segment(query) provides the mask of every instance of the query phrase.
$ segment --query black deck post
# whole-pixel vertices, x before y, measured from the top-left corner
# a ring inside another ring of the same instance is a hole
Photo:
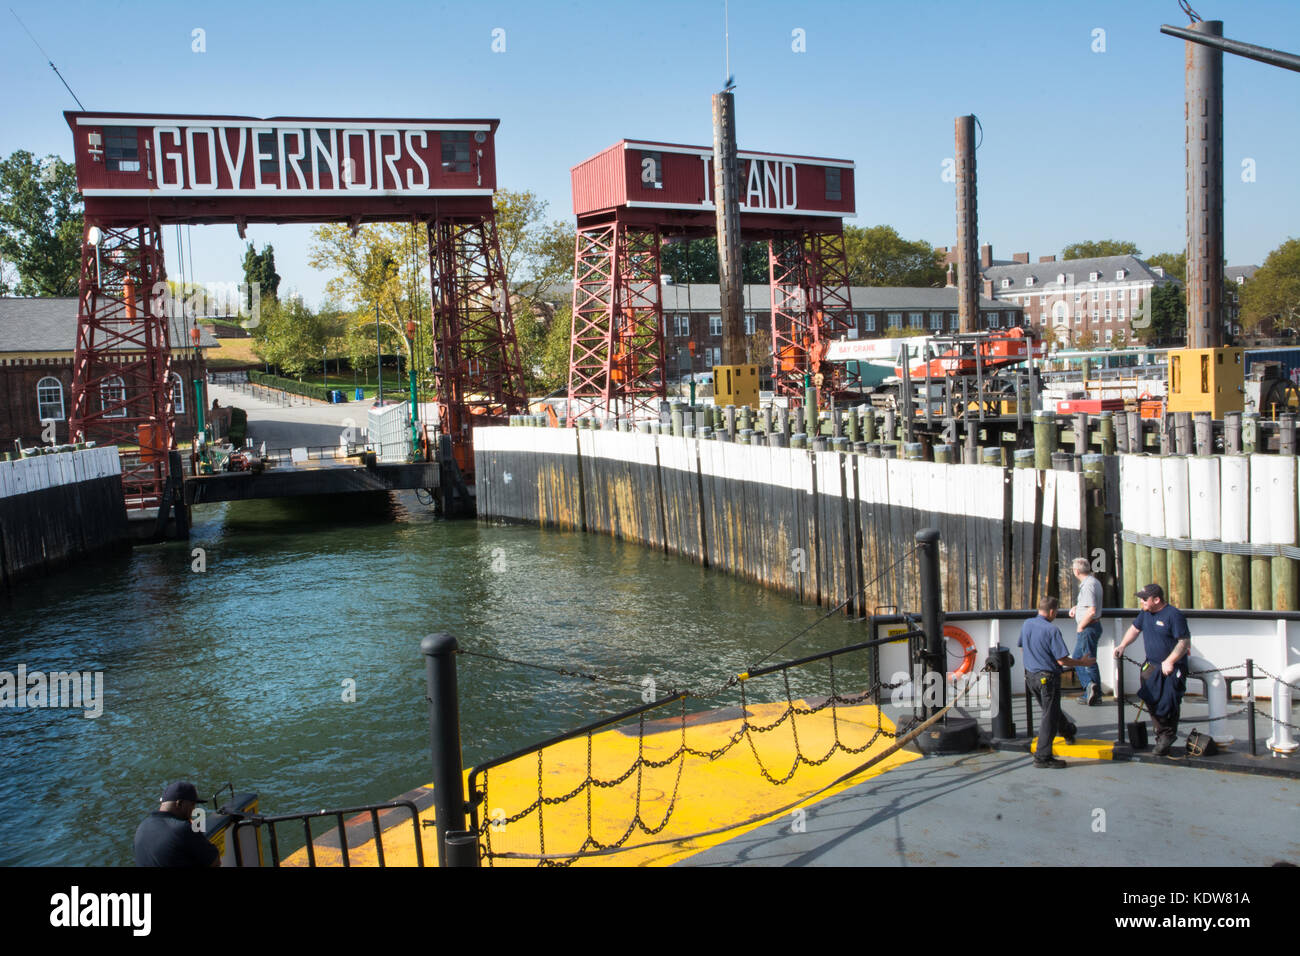
[[[1122,744],[1126,743],[1125,704],[1125,698],[1123,670],[1124,659],[1121,657],[1116,659],[1117,668],[1116,672],[1115,693],[1117,709],[1118,731],[1118,743]]]
[[[1012,689],[1011,671],[1013,664],[1013,658],[1009,649],[999,646],[991,650],[992,665],[997,674],[998,685],[997,694],[997,707],[993,719],[993,737],[997,740],[1010,740],[1015,738],[1015,730],[1012,715],[1014,696]]]
[[[459,723],[457,678],[455,656],[458,646],[454,635],[441,633],[427,636],[421,641],[421,651],[426,660],[427,696],[430,712],[431,753],[433,768],[434,802],[439,866],[465,865],[468,854],[448,852],[447,838],[450,833],[464,833],[466,826],[466,803],[463,786],[461,742]]]
[[[947,704],[946,695],[947,682],[944,678],[946,655],[942,625],[942,611],[939,575],[939,530],[926,527],[915,534],[919,558],[919,567],[922,626],[926,636],[925,669],[923,680],[923,690],[933,679],[932,674],[939,674],[938,684],[942,688],[943,698],[938,702],[928,699],[923,708],[923,715],[927,720]]]

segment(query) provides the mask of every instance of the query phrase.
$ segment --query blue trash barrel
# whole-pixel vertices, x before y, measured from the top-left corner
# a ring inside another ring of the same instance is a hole
[[[362,401],[364,398],[364,393],[362,387],[355,387],[355,401]]]

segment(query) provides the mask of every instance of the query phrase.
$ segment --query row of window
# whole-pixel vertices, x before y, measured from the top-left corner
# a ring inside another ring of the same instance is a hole
[[[1129,274],[1128,270],[1121,269],[1116,271],[1115,281],[1123,281]],[[1004,277],[1001,281],[1001,288],[1012,288],[1014,280],[1009,277]],[[1027,287],[1033,287],[1037,282],[1036,276],[1026,276],[1024,284]],[[1062,285],[1066,283],[1066,273],[1057,273],[1056,282]],[[1089,281],[1100,281],[1101,273],[1092,271],[1089,275]],[[1069,280],[1074,281],[1072,273]]]
[[[1128,291],[1122,290],[1115,290],[1114,301],[1123,301],[1127,298],[1135,302],[1140,300],[1140,289],[1134,288]],[[1090,292],[1092,302],[1104,301],[1112,302],[1112,290],[1108,289],[1101,292],[1095,289]],[[1051,295],[1038,295],[1038,305],[1045,305],[1049,298],[1060,298],[1060,293]],[[1077,290],[1074,294],[1074,302],[1078,303],[1083,301],[1084,293]],[[1024,304],[1031,304],[1033,296],[1024,296]],[[1013,299],[1017,302],[1021,301],[1021,296],[1014,296]]]
[[[885,320],[888,328],[910,328],[943,331],[945,312],[933,311],[928,313],[920,312],[885,312]],[[664,335],[673,337],[689,338],[691,334],[690,314],[677,314],[664,316]],[[848,315],[849,338],[855,338],[858,331],[873,332],[877,330],[877,314],[871,312],[855,313]],[[988,328],[1012,327],[1015,323],[1015,312],[987,311],[982,314]],[[720,314],[709,314],[709,336],[719,338],[722,334],[722,320]],[[751,313],[744,316],[745,335],[754,335],[756,327],[756,315]],[[948,312],[947,317],[949,330],[956,331],[959,326],[958,312]],[[904,314],[908,320],[904,327]]]
[[[62,421],[66,419],[63,385],[57,378],[46,376],[37,382],[38,417],[40,421]],[[125,383],[121,377],[115,376],[105,380],[101,387],[101,408],[107,409],[111,406],[126,403]],[[181,377],[173,371],[172,376],[172,397],[175,414],[185,413],[185,391]],[[105,417],[127,417],[127,410],[124,406],[106,413]]]
[[[1125,309],[1119,309],[1114,312],[1107,310],[1102,311],[1094,310],[1090,313],[1092,322],[1096,324],[1100,321],[1109,322],[1116,321],[1125,323],[1127,314]],[[1073,313],[1072,320],[1075,324],[1081,324],[1087,313],[1077,311]],[[1048,320],[1048,314],[1044,312],[1039,312],[1037,320],[1039,324],[1046,324]],[[1067,317],[1064,312],[1058,313],[1054,321],[1059,323],[1066,321]],[[1031,322],[1033,317],[1030,313],[1029,317]]]

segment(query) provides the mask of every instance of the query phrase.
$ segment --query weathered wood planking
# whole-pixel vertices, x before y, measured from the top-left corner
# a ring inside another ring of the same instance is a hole
[[[985,466],[950,465],[635,433],[517,427],[479,430],[476,439],[480,515],[597,531],[687,557],[831,608],[847,602],[852,613],[872,613],[883,608],[918,609],[919,589],[914,546],[916,531],[932,525],[941,531],[940,572],[945,609],[1031,607],[1038,594],[1061,590],[1066,580],[1056,575],[1083,546],[1084,488],[1079,475]]]

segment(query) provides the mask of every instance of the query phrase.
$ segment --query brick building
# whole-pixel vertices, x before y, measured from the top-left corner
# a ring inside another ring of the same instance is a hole
[[[11,448],[16,438],[25,448],[41,443],[42,421],[55,421],[55,443],[69,442],[68,417],[71,412],[73,363],[77,333],[78,305],[77,298],[0,298],[0,447]],[[202,350],[218,345],[208,333],[201,331],[198,347],[192,346],[186,320],[174,316],[171,321],[171,342],[177,441],[191,440],[197,427],[193,381],[206,382],[206,365]]]
[[[958,330],[958,291],[954,288],[877,287],[851,287],[852,322],[848,331],[849,339],[883,337],[891,330],[919,335]],[[689,342],[695,341],[694,371],[702,372],[721,362],[722,326],[719,291],[717,284],[664,284],[662,300],[665,370],[670,381],[692,372]],[[745,337],[751,348],[750,360],[762,366],[770,364],[771,293],[768,284],[745,285],[743,294]],[[979,303],[981,328],[1006,328],[1025,325],[1022,308],[984,295]]]
[[[1133,343],[1136,318],[1138,332],[1143,327],[1141,316],[1154,287],[1178,282],[1159,267],[1149,266],[1136,256],[1128,255],[1058,261],[1056,256],[1041,256],[1037,263],[1029,263],[1029,253],[1018,253],[1010,263],[994,260],[989,245],[981,247],[981,271],[985,294],[1023,310],[1026,325],[1042,336],[1044,328],[1051,325],[1056,340],[1063,346],[1075,345],[1090,335],[1093,345],[1108,346],[1115,342]]]

